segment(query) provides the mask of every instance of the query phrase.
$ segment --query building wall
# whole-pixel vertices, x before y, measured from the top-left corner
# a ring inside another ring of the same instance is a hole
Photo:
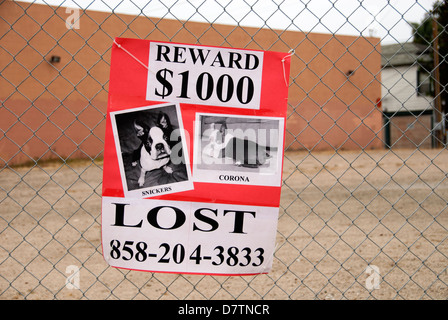
[[[390,120],[389,129],[390,127],[390,146],[394,148],[408,148],[415,149],[416,147],[421,148],[432,148],[432,136],[431,132],[432,122],[432,114],[423,114],[417,117],[414,115],[410,114],[406,115],[393,116]]]
[[[418,78],[418,65],[404,65],[402,66],[393,66],[387,67],[382,70],[382,108],[385,114],[385,120],[389,119],[389,123],[385,127],[386,144],[394,148],[432,148],[432,121],[433,97],[417,94]]]
[[[382,107],[384,112],[407,111],[411,111],[432,109],[432,103],[433,97],[417,95],[417,65],[411,65],[409,66],[403,66],[387,67],[382,70]]]
[[[2,37],[0,45],[0,98],[3,105],[0,111],[0,125],[4,134],[0,142],[0,155],[2,162],[11,164],[32,160],[52,158],[102,157],[104,135],[104,115],[106,111],[110,55],[110,48],[115,37],[141,38],[155,40],[287,52],[292,48],[296,51],[291,63],[291,75],[289,97],[289,114],[287,122],[286,148],[290,150],[302,149],[369,148],[382,148],[382,121],[381,110],[375,107],[381,96],[380,73],[380,47],[378,38],[368,38],[241,27],[169,20],[90,11],[83,12],[79,22],[80,29],[66,29],[65,22],[69,15],[64,7],[55,8],[50,6],[8,1],[2,1],[0,5],[0,33]],[[61,56],[61,62],[52,64],[47,62],[52,55]],[[350,77],[345,74],[350,70],[356,70]]]

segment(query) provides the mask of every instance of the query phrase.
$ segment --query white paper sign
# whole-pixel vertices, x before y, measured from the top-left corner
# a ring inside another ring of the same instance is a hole
[[[249,51],[229,48],[150,42],[147,89],[146,100],[199,104],[250,109],[260,109],[261,86],[263,66],[263,51]]]
[[[266,273],[271,270],[277,224],[278,208],[222,204],[154,200],[146,199],[145,201],[129,198],[102,197],[103,252],[105,260],[112,266],[137,270],[215,274],[251,274]]]

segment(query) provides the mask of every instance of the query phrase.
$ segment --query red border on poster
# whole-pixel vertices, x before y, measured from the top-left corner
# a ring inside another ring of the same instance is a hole
[[[112,47],[108,105],[107,110],[104,155],[102,197],[126,198],[125,194],[117,149],[115,142],[111,114],[136,108],[162,105],[163,101],[146,101],[150,40],[116,38]],[[193,158],[195,141],[195,121],[198,114],[228,115],[230,114],[245,117],[283,118],[282,147],[284,146],[284,132],[286,121],[289,80],[290,58],[291,54],[282,52],[264,51],[257,51],[263,53],[263,59],[260,100],[259,109],[236,108],[190,103],[179,103],[180,113],[182,118],[183,128],[188,134],[186,144],[188,152],[190,169],[194,178]],[[280,203],[281,184],[273,186],[244,184],[233,184],[193,181],[194,187],[190,190],[160,195],[151,196],[150,199],[172,201],[223,204],[279,208]],[[283,166],[283,147],[281,151],[280,182]],[[202,274],[224,274],[219,272],[214,273],[198,272]],[[247,52],[253,52],[258,50],[247,50]],[[162,44],[168,42],[155,41]],[[198,273],[188,271],[184,273]],[[213,48],[221,47],[206,46]]]

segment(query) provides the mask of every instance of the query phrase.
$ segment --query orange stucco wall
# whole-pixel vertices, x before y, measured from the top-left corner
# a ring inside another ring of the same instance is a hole
[[[9,1],[0,3],[0,32],[2,36],[0,44],[0,97],[2,104],[0,111],[0,124],[3,134],[0,140],[0,156],[3,163],[12,164],[37,159],[55,158],[102,157],[109,72],[110,48],[115,37],[126,37],[220,46],[288,52],[292,48],[296,51],[291,62],[291,73],[289,99],[290,108],[287,122],[286,145],[287,150],[306,149],[314,150],[342,148],[349,149],[382,147],[382,112],[376,105],[381,96],[380,71],[380,44],[378,38],[368,38],[218,25],[88,11],[82,12],[78,29],[67,29],[65,21],[71,13],[66,13],[66,8]],[[61,62],[52,64],[47,61],[53,55],[61,56]],[[346,76],[350,70],[354,70],[353,74]]]

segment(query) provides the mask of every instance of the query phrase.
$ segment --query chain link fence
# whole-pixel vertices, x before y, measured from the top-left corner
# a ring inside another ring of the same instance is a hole
[[[0,299],[448,299],[448,155],[446,148],[444,60],[446,4],[421,1],[357,1],[353,0],[309,1],[268,0],[216,1],[102,1],[21,2],[1,0],[0,5],[0,162]],[[293,48],[282,192],[273,269],[269,274],[239,277],[186,275],[141,272],[110,268],[103,259],[100,234],[103,143],[111,45],[115,36],[289,52]]]

